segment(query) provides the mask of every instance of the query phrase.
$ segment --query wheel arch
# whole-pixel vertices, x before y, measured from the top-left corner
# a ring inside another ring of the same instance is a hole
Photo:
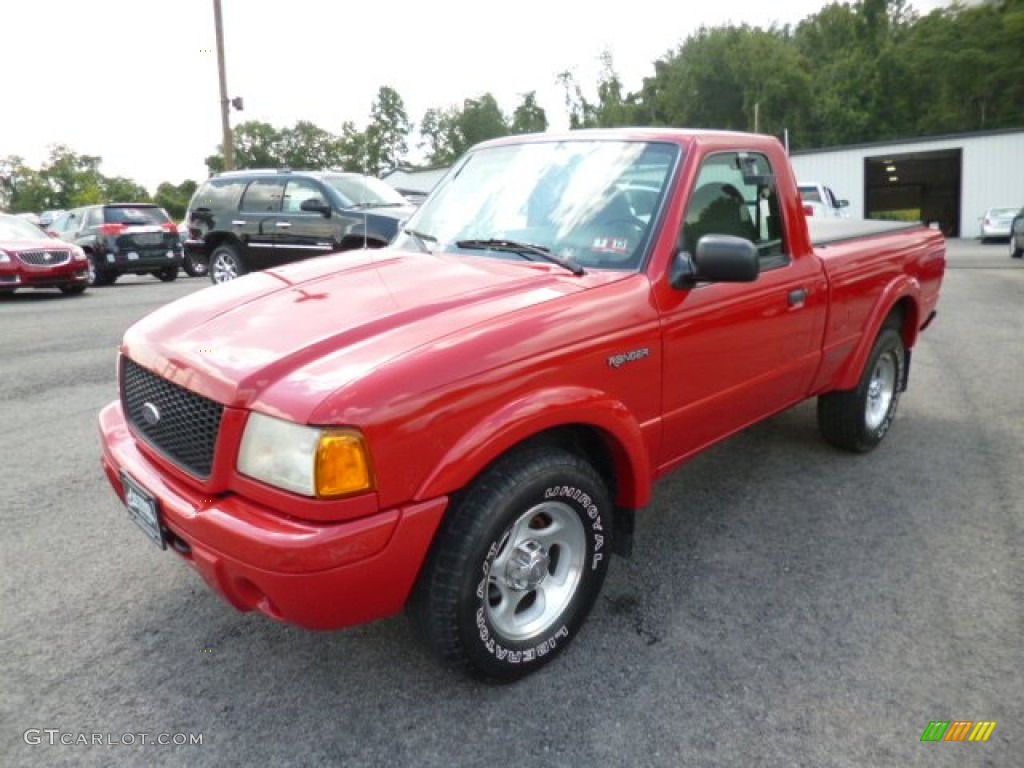
[[[921,289],[916,280],[908,277],[891,284],[875,304],[865,324],[866,329],[837,382],[836,389],[844,390],[856,387],[876,339],[886,323],[895,322],[900,331],[905,348],[909,350],[916,342],[919,334]]]
[[[564,447],[586,458],[608,483],[608,488],[616,506],[633,509],[641,507],[648,503],[651,493],[651,464],[639,425],[624,404],[615,401],[589,402],[584,406],[560,408],[537,408],[535,398],[518,401],[491,415],[466,433],[450,447],[439,464],[418,489],[416,498],[421,499],[454,493],[470,484],[480,474],[510,452],[529,444],[546,442]],[[550,405],[550,396],[542,399]]]
[[[241,257],[241,254],[243,245],[239,238],[231,233],[222,232],[206,236],[204,240],[204,252],[208,259],[217,247],[224,245],[228,245],[234,247]]]

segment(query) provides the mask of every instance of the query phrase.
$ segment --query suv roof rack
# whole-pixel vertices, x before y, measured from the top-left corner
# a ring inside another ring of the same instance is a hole
[[[214,175],[221,176],[260,173],[270,174],[277,173],[288,173],[293,172],[292,168],[286,166],[275,168],[255,168],[235,169],[228,171],[222,171]]]

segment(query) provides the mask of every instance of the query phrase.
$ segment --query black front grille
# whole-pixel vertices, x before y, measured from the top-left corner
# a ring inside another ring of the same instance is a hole
[[[185,470],[203,479],[208,478],[212,467],[214,450],[223,409],[222,405],[153,374],[126,357],[121,357],[121,394],[123,407],[128,420],[149,444]]]
[[[24,251],[17,254],[18,257],[23,263],[36,266],[55,266],[67,263],[70,259],[70,252],[66,250],[39,250],[37,251]]]

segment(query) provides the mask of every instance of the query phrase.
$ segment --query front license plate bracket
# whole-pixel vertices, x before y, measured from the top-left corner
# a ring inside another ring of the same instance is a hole
[[[125,504],[130,517],[149,538],[162,549],[166,549],[166,540],[160,522],[160,515],[158,502],[154,496],[126,473],[121,471],[121,478],[124,489]]]

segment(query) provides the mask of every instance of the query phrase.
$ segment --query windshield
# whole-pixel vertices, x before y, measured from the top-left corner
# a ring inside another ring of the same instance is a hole
[[[357,206],[364,207],[409,205],[408,201],[392,187],[385,182],[375,178],[359,175],[339,176],[328,176],[321,179],[339,194],[343,207],[350,207]]]
[[[0,216],[0,240],[5,241],[21,241],[44,240],[48,239],[46,234],[40,229],[25,219],[12,216]]]
[[[510,241],[547,249],[550,253],[586,268],[639,269],[669,178],[682,151],[675,144],[580,139],[495,146],[474,150],[445,179],[408,223],[407,229],[436,243],[436,250],[507,259],[523,259],[528,255],[514,248],[489,249],[487,242]],[[396,241],[395,247],[417,249],[413,234]]]

